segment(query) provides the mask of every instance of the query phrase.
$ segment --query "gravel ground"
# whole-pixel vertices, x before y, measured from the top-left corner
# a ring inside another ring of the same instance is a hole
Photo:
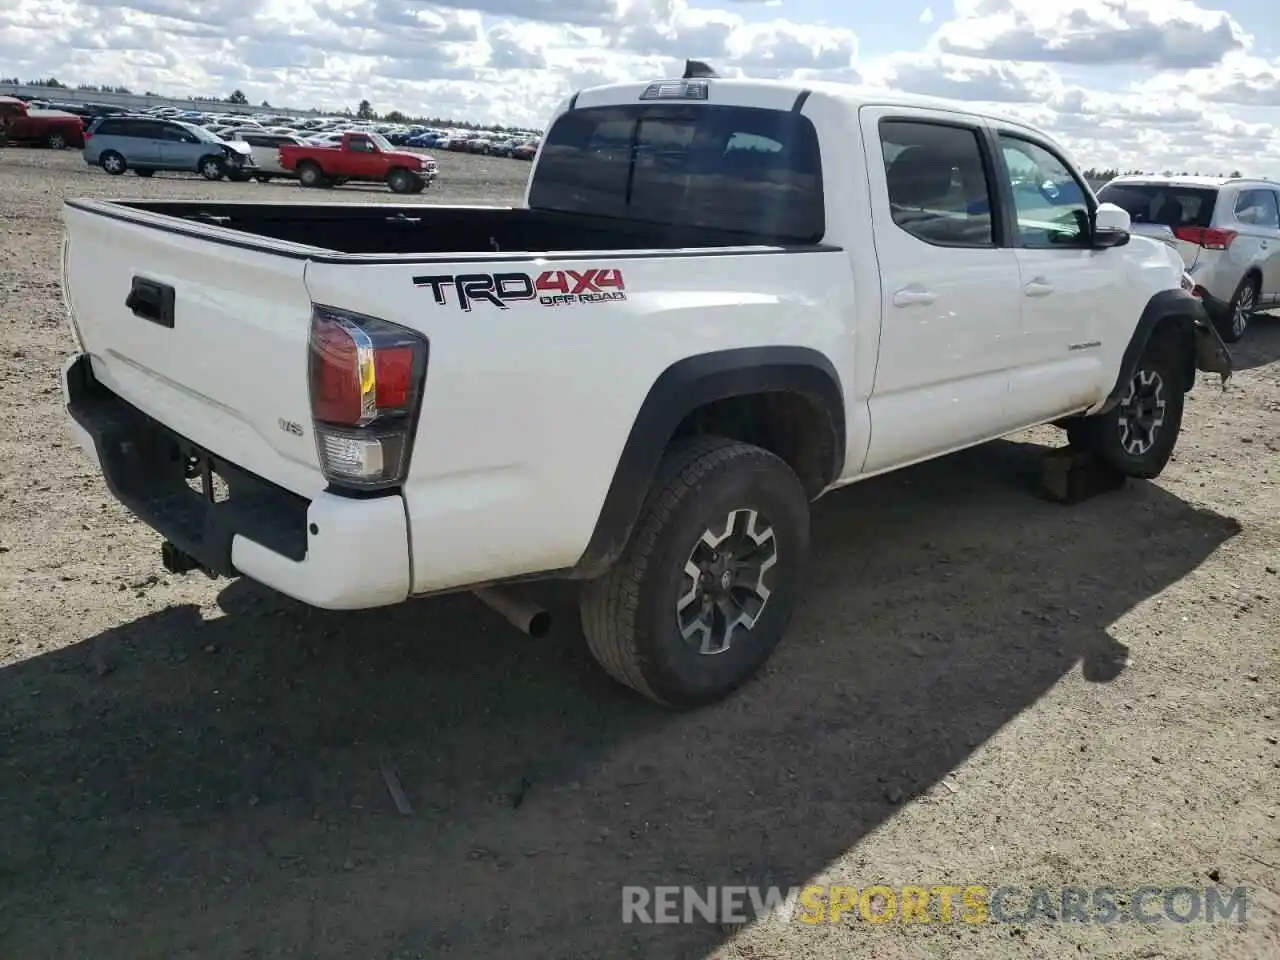
[[[70,348],[59,291],[60,200],[68,196],[297,198],[293,185],[215,184],[174,176],[110,178],[70,154],[7,149],[0,165],[0,566],[0,957],[383,957],[1058,958],[1280,957],[1280,745],[1280,321],[1260,319],[1236,352],[1239,372],[1225,393],[1206,377],[1190,398],[1180,450],[1164,476],[1067,509],[1030,494],[1038,453],[1061,440],[1051,429],[990,445],[835,493],[815,508],[816,571],[791,635],[759,681],[728,702],[693,714],[670,715],[611,685],[587,656],[566,589],[544,590],[559,625],[544,642],[522,637],[466,595],[352,615],[313,611],[247,583],[167,576],[159,564],[157,537],[118,507],[64,430],[57,367]],[[623,926],[622,885],[801,884],[811,880],[855,885],[1200,886],[1248,887],[1247,922],[1189,923],[792,924]],[[527,164],[443,154],[441,183],[421,201],[518,201]],[[396,771],[413,813],[397,813],[382,768]],[[342,188],[332,200],[370,199],[370,191]]]

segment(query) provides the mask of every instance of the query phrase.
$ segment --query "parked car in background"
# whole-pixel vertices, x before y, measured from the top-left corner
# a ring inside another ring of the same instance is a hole
[[[46,111],[33,108],[18,98],[3,96],[0,100],[0,120],[3,124],[5,137],[8,143],[40,144],[53,149],[79,148],[84,146],[84,123],[80,117],[56,111]]]
[[[347,182],[385,182],[395,193],[418,193],[430,185],[437,175],[436,159],[426,155],[397,150],[378,133],[348,133],[342,135],[340,144],[336,148],[311,144],[284,144],[279,149],[280,164],[285,170],[296,173],[302,186],[316,188],[340,185]]]
[[[275,177],[295,178],[296,173],[285,168],[280,161],[279,148],[284,145],[305,145],[305,140],[297,135],[267,132],[252,128],[244,128],[233,131],[226,139],[230,142],[243,142],[249,146],[256,168],[251,175],[262,184]]]
[[[527,141],[518,145],[512,150],[511,155],[514,159],[529,161],[533,160],[537,153],[539,145],[538,141]]]
[[[119,176],[131,168],[138,176],[149,177],[157,170],[197,172],[211,181],[229,177],[246,180],[255,168],[249,144],[241,142],[231,143],[223,140],[201,127],[180,121],[133,115],[100,118],[86,132],[83,156],[87,164],[100,167],[110,174]]]
[[[1280,185],[1270,181],[1212,177],[1135,175],[1116,177],[1098,190],[1098,200],[1118,205],[1130,214],[1133,232],[1158,239],[1177,250],[1222,338],[1229,343],[1240,341],[1254,312],[1280,305]]]

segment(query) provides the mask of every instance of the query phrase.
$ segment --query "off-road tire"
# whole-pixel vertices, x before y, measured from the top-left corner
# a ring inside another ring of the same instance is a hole
[[[1185,368],[1179,353],[1179,344],[1175,338],[1155,336],[1148,345],[1126,390],[1132,388],[1137,392],[1151,388],[1153,374],[1160,383],[1160,398],[1163,402],[1162,421],[1152,436],[1150,447],[1139,453],[1128,451],[1123,441],[1126,421],[1135,414],[1123,401],[1105,414],[1080,419],[1067,425],[1070,444],[1088,451],[1127,477],[1152,480],[1161,474],[1173,452],[1180,432],[1185,400]]]
[[[1243,337],[1258,301],[1260,286],[1256,277],[1248,274],[1240,282],[1225,310],[1215,324],[1222,340],[1227,343],[1237,343]],[[1241,311],[1241,301],[1247,299],[1246,307]]]
[[[780,642],[790,622],[808,558],[810,539],[809,500],[799,479],[784,461],[759,447],[719,437],[700,437],[674,445],[663,459],[633,534],[619,559],[602,577],[584,584],[580,608],[583,629],[593,656],[613,678],[662,705],[693,708],[725,697],[756,674]],[[722,523],[729,514],[742,509],[758,511],[774,532],[777,559],[770,571],[770,593],[752,629],[738,635],[724,652],[703,654],[681,635],[675,607],[683,591],[685,565],[704,532]]]

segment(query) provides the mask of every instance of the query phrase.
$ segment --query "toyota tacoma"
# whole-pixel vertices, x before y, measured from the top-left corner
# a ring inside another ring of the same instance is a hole
[[[1038,128],[947,101],[830,85],[723,79],[694,61],[680,78],[581,89],[555,109],[519,206],[347,205],[69,199],[65,205],[64,290],[78,351],[64,366],[65,401],[73,431],[118,500],[160,535],[167,568],[250,578],[317,608],[367,608],[468,589],[517,618],[511,584],[548,577],[581,581],[581,624],[592,653],[612,677],[665,706],[690,706],[720,699],[754,675],[782,639],[800,596],[810,544],[810,502],[836,488],[1047,422],[1127,477],[1156,478],[1172,454],[1197,369],[1230,374],[1230,360],[1168,246],[1130,233],[1127,212],[1099,202],[1067,152]]]

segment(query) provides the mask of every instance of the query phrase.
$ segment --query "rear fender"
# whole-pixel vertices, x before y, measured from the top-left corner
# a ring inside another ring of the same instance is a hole
[[[825,416],[832,454],[827,484],[836,481],[845,461],[846,426],[843,392],[838,374],[828,358],[813,349],[791,346],[729,349],[691,356],[675,363],[661,374],[651,388],[635,418],[589,544],[570,574],[573,579],[591,579],[603,573],[620,556],[635,526],[668,443],[687,414],[713,401],[772,391],[796,393],[809,398]]]

